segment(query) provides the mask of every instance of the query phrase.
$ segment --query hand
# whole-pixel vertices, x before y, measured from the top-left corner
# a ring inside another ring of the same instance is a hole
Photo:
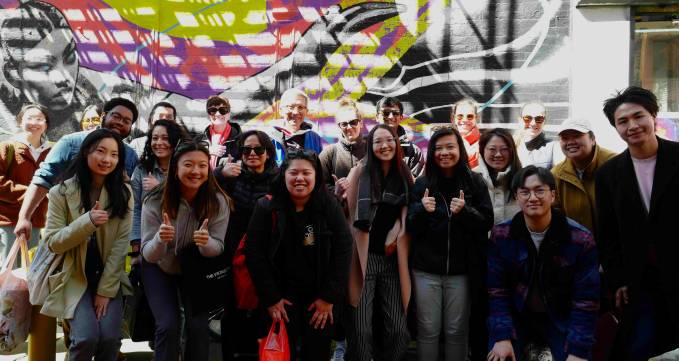
[[[622,310],[623,306],[628,304],[629,302],[628,290],[627,286],[623,286],[616,291],[615,296],[615,303],[616,307],[620,310]]]
[[[155,176],[153,176],[151,172],[149,172],[147,177],[142,178],[142,187],[144,191],[148,191],[152,189],[158,185],[160,183]]]
[[[109,217],[107,212],[104,210],[102,210],[98,201],[96,201],[95,204],[90,211],[89,214],[91,222],[97,227],[101,226],[107,222]]]
[[[451,200],[450,209],[453,215],[454,214],[458,214],[464,207],[465,206],[464,193],[461,189],[459,193],[459,198],[454,198]]]
[[[223,145],[217,144],[214,144],[210,145],[209,150],[210,155],[218,157],[220,157],[224,155],[226,151],[226,147]]]
[[[429,197],[429,191],[426,187],[423,197],[421,201],[423,205],[425,210],[430,213],[434,212],[435,210],[436,202],[434,197]]]
[[[137,265],[137,264],[141,265],[142,261],[141,255],[138,256],[132,257],[131,257],[130,261],[130,265]]]
[[[21,219],[18,219],[17,223],[14,229],[14,233],[17,237],[18,238],[22,233],[27,239],[30,238],[31,233],[32,225],[31,221],[28,219],[19,218]]]
[[[319,298],[309,306],[308,311],[315,310],[314,314],[309,322],[309,324],[314,326],[314,329],[324,329],[324,328],[328,319],[331,325],[334,323],[332,309],[333,311],[333,304],[327,302]]]
[[[349,183],[346,177],[341,178],[337,178],[337,176],[333,174],[332,176],[335,183],[335,194],[345,200],[347,196],[346,192],[349,186]]]
[[[508,340],[502,340],[504,341],[499,341],[495,343],[492,349],[488,354],[487,359],[489,361],[516,361],[516,357],[514,354],[513,348],[511,342]]]
[[[289,323],[289,321],[287,314],[285,310],[285,305],[292,305],[292,303],[285,299],[281,299],[279,302],[267,308],[269,315],[273,321],[279,321],[282,319]]]
[[[567,361],[586,361],[588,360],[572,355],[573,354],[569,354],[566,360]]]
[[[238,177],[242,170],[242,162],[240,161],[234,162],[233,156],[229,155],[227,157],[220,160],[220,165],[223,165],[221,172],[224,177]]]
[[[209,239],[208,224],[208,219],[206,218],[203,222],[200,228],[196,231],[194,231],[193,239],[197,246],[200,247],[204,246],[208,243]]]
[[[167,213],[163,213],[163,222],[160,226],[158,233],[159,233],[159,237],[161,241],[166,244],[170,244],[173,240],[175,235],[175,229],[171,222],[171,221]]]
[[[109,302],[110,298],[98,295],[95,295],[94,304],[95,313],[97,320],[100,320],[106,315]]]

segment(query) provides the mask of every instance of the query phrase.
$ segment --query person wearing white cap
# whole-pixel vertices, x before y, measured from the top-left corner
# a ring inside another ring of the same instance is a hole
[[[596,140],[589,121],[584,118],[572,118],[564,121],[559,128],[559,142],[566,159],[552,168],[552,173],[556,180],[557,197],[555,206],[561,209],[565,214],[593,232],[596,226],[595,207],[595,185],[596,173],[600,166],[617,154],[596,144]]]

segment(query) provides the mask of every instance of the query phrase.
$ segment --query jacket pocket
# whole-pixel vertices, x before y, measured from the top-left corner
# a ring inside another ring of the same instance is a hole
[[[62,271],[48,276],[48,285],[50,293],[52,293],[56,292],[64,286],[64,281],[66,277],[66,271]]]

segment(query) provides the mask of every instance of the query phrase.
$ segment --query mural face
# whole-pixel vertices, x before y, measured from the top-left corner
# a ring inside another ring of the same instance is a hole
[[[52,139],[79,129],[80,114],[86,105],[122,95],[138,103],[143,119],[157,101],[165,100],[175,105],[185,124],[197,132],[209,124],[203,105],[209,95],[219,94],[230,99],[232,119],[253,126],[284,118],[278,102],[283,91],[296,87],[310,96],[308,118],[319,123],[319,131],[330,141],[339,134],[333,118],[338,100],[347,96],[359,102],[367,124],[374,124],[375,104],[382,96],[395,96],[404,104],[404,124],[420,142],[424,124],[448,122],[452,103],[466,96],[480,103],[481,120],[487,123],[516,123],[521,103],[536,100],[546,104],[553,124],[558,124],[568,115],[569,69],[568,41],[570,0],[527,0],[523,1],[457,0],[373,1],[353,0],[233,0],[192,1],[164,0],[64,0],[34,1],[0,0],[0,45],[4,78],[0,87],[0,128],[11,131],[16,127],[11,120],[25,101],[38,101],[47,106],[57,123],[48,130]]]

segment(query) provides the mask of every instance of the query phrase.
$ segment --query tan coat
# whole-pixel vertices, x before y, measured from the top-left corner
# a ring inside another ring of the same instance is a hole
[[[88,212],[82,213],[80,207],[81,201],[79,189],[72,177],[62,185],[57,185],[50,190],[49,195],[48,217],[44,239],[51,251],[57,254],[64,254],[62,271],[52,275],[48,279],[49,295],[42,306],[41,313],[48,316],[69,319],[73,317],[76,306],[86,290],[85,261],[89,237],[95,232],[104,267],[97,291],[98,295],[113,298],[118,294],[122,283],[124,295],[130,295],[132,288],[124,269],[131,225],[133,198],[130,197],[128,215],[123,219],[111,217],[105,225],[96,228],[91,221]],[[104,187],[98,199],[103,208],[108,204],[108,194]]]
[[[355,248],[353,249],[350,270],[348,292],[348,301],[351,306],[356,307],[358,306],[363,287],[366,274],[369,244],[369,233],[359,230],[353,226],[353,222],[355,215],[358,193],[358,187],[361,171],[364,168],[360,165],[353,168],[347,177],[349,187],[346,192],[349,215],[348,222],[354,241]],[[412,289],[408,263],[410,241],[410,237],[405,228],[407,211],[407,206],[403,206],[401,215],[387,235],[387,239],[396,239],[396,253],[403,306],[405,311],[407,311]]]

